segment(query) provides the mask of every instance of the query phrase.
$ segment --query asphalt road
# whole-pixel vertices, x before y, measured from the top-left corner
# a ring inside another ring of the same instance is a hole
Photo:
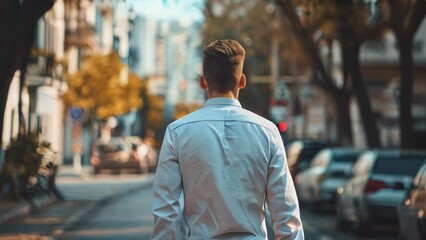
[[[14,240],[27,239],[68,239],[81,240],[85,239],[96,240],[130,239],[140,240],[149,239],[153,225],[153,218],[151,214],[152,190],[151,185],[152,175],[106,175],[90,176],[79,178],[62,176],[58,182],[59,187],[66,197],[66,201],[54,205],[41,212],[33,213],[24,219],[19,219],[0,226],[0,239]],[[301,214],[307,240],[397,240],[397,230],[387,227],[380,227],[362,237],[355,236],[349,232],[340,232],[335,229],[334,215],[330,213],[312,213],[306,210],[301,206]],[[75,211],[87,212],[69,227],[63,228],[64,222],[72,222]],[[89,211],[81,211],[85,209],[93,209]]]
[[[57,186],[64,196],[66,200],[55,202],[34,212],[30,212],[27,216],[14,218],[7,222],[0,224],[0,240],[44,240],[59,239],[71,230],[88,220],[93,220],[93,213],[108,214],[104,217],[100,217],[100,219],[112,219],[111,216],[123,218],[131,215],[122,215],[125,211],[121,209],[118,214],[106,212],[110,206],[123,204],[122,207],[130,207],[129,211],[134,212],[134,216],[142,216],[140,211],[135,213],[135,210],[147,210],[151,208],[147,206],[151,199],[143,199],[151,196],[150,189],[140,197],[134,197],[134,202],[131,202],[131,195],[139,193],[152,184],[152,174],[148,174],[138,175],[134,174],[112,175],[105,174],[105,175],[76,174],[71,171],[61,173],[57,179]],[[145,225],[152,223],[152,220],[141,223]],[[114,224],[108,226],[112,229]],[[119,221],[115,222],[119,227]],[[94,239],[92,236],[86,239]],[[138,239],[140,239],[140,232],[138,235]],[[69,239],[76,239],[72,237]]]
[[[153,218],[150,210],[152,201],[151,192],[151,188],[146,188],[117,198],[107,203],[92,215],[78,223],[74,228],[67,231],[58,239],[89,240],[110,240],[117,239],[136,240],[149,239],[150,233],[152,232],[153,222]]]
[[[304,225],[305,235],[306,240],[397,240],[398,233],[396,229],[392,227],[388,226],[375,226],[373,230],[367,233],[363,233],[362,236],[355,236],[351,231],[345,232],[338,231],[335,227],[335,219],[334,214],[330,212],[312,213],[302,207],[301,210],[301,215],[302,221]]]
[[[74,229],[65,233],[61,239],[73,239],[77,240],[90,239],[118,239],[137,239],[139,240],[148,239],[153,227],[153,219],[150,211],[151,205],[151,193],[152,189],[149,187],[117,198],[101,207],[93,215],[79,223]],[[363,236],[356,236],[349,232],[341,232],[336,230],[334,216],[331,212],[312,213],[302,207],[301,211],[305,232],[305,236],[307,240],[396,240],[398,232],[394,228],[382,226],[377,227],[370,233],[363,234]]]

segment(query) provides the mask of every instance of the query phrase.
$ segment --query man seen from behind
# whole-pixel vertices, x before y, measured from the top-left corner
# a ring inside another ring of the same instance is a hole
[[[203,49],[203,73],[200,79],[200,87],[206,91],[208,99],[202,108],[172,123],[167,127],[160,153],[153,188],[153,212],[155,224],[151,239],[171,240],[178,239],[267,239],[265,203],[268,207],[276,239],[304,239],[304,235],[299,210],[298,202],[293,182],[288,169],[284,146],[277,127],[270,121],[242,108],[238,100],[239,90],[246,86],[246,78],[242,71],[246,51],[236,40],[216,40]]]

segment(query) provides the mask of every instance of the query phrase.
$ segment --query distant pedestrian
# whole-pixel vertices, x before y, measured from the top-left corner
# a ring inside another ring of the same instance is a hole
[[[132,143],[131,148],[130,155],[129,157],[131,162],[135,162],[138,163],[141,161],[141,158],[137,150],[138,150],[138,145],[134,143]]]
[[[265,202],[269,208],[276,239],[304,239],[304,235],[299,210],[298,201],[293,182],[288,169],[284,146],[277,127],[271,122],[253,113],[242,108],[238,100],[239,90],[246,86],[246,78],[242,71],[246,52],[236,40],[217,40],[204,48],[203,74],[200,78],[200,87],[206,90],[208,99],[203,108],[192,113],[170,124],[167,128],[161,149],[153,187],[153,213],[155,220],[155,226],[151,238],[164,240],[185,239],[267,239],[265,220]]]

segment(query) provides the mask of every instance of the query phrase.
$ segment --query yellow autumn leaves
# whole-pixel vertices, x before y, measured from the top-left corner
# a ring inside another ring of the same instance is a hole
[[[104,119],[111,116],[124,114],[141,107],[144,104],[140,95],[144,87],[144,81],[128,70],[128,66],[121,63],[119,56],[115,53],[109,53],[111,54],[94,56],[88,58],[84,61],[80,70],[74,74],[67,77],[68,91],[62,96],[66,107],[79,107],[88,112],[94,112],[97,118]]]

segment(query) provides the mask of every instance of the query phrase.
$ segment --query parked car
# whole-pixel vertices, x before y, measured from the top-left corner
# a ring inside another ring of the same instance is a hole
[[[321,210],[324,206],[328,206],[333,203],[334,205],[337,188],[343,184],[348,179],[351,174],[352,166],[360,155],[362,151],[361,149],[347,148],[327,148],[320,151],[314,158],[310,167],[297,175],[295,181],[295,185],[298,196],[301,203],[307,204],[310,210],[314,211]]]
[[[155,172],[157,164],[158,156],[157,150],[155,148],[152,140],[148,139],[146,139],[138,145],[137,150],[138,153],[141,159],[146,167],[146,172]]]
[[[403,204],[406,194],[409,189],[415,175],[426,157],[426,152],[417,152],[397,150],[373,150],[362,154],[353,167],[353,176],[346,184],[338,189],[338,201],[336,211],[337,227],[342,230],[347,230],[351,225],[356,233],[362,233],[366,232],[375,224],[397,224],[397,206]]]
[[[106,169],[111,170],[115,173],[119,173],[123,169],[129,169],[139,173],[148,172],[148,166],[146,162],[137,154],[137,147],[140,143],[140,139],[133,137],[134,138],[124,137],[114,137],[108,142],[104,142],[100,141],[96,143],[92,152],[91,161],[95,175]]]
[[[296,140],[288,144],[287,151],[287,159],[290,172],[294,179],[298,173],[308,168],[314,156],[321,150],[331,145],[323,141],[311,140]]]
[[[398,218],[400,233],[400,239],[413,240],[419,240],[426,239],[426,158],[422,166],[414,179],[412,187],[404,204],[397,207],[398,213]]]

